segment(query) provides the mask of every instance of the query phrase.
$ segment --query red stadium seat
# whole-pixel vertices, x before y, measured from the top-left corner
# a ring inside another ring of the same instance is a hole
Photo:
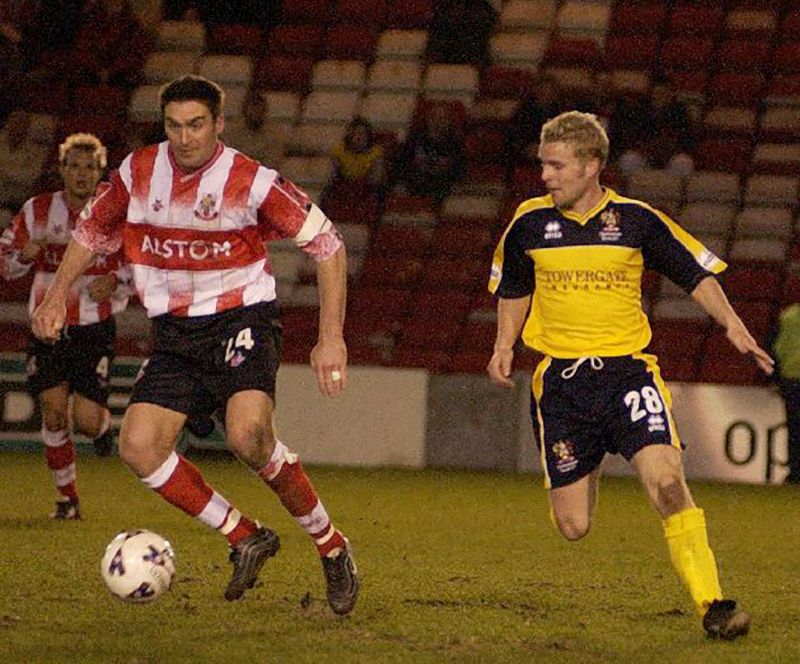
[[[396,254],[422,256],[427,253],[432,233],[427,229],[411,225],[382,223],[374,235],[370,247],[371,252],[387,255],[392,255]]]
[[[456,317],[442,316],[440,312],[420,311],[422,312],[412,312],[411,316],[406,320],[399,335],[397,348],[413,348],[449,352],[456,344],[462,324],[462,320]]]
[[[0,321],[0,351],[5,352],[25,352],[30,335],[29,326],[19,323]]]
[[[610,35],[606,41],[604,62],[608,69],[650,69],[654,63],[658,49],[659,39],[658,34],[644,33],[626,34]]]
[[[776,307],[777,297],[779,292],[777,288],[774,293],[776,300],[768,301],[761,301],[743,300],[731,298],[731,304],[746,326],[755,339],[762,339],[765,337],[773,323]]]
[[[729,298],[740,300],[748,300],[774,302],[779,300],[783,275],[780,269],[764,267],[753,267],[746,265],[731,264],[729,268],[719,277]]]
[[[453,319],[463,323],[471,304],[471,298],[469,294],[456,291],[444,291],[434,292],[420,291],[412,295],[409,308],[412,316],[429,316],[434,318],[439,317],[443,319]]]
[[[669,35],[706,35],[713,36],[718,32],[723,16],[723,10],[718,7],[711,7],[699,5],[679,5],[673,9],[667,21]]]
[[[708,71],[704,68],[699,69],[673,70],[664,71],[670,84],[670,86],[680,93],[687,93],[701,96],[705,93],[708,76]]]
[[[771,45],[769,41],[752,39],[728,39],[719,45],[715,62],[721,70],[728,71],[744,72],[750,70],[764,70],[768,64]]]
[[[749,139],[740,137],[722,137],[706,139],[700,142],[695,151],[698,170],[723,171],[737,173],[742,173],[747,169],[752,146]]]
[[[58,115],[62,114],[69,109],[71,100],[70,89],[67,83],[62,81],[42,81],[26,80],[21,89],[19,102],[28,112]]]
[[[2,281],[2,288],[0,288],[0,302],[27,302],[29,297],[32,285],[34,272],[32,270],[26,275],[18,279]]]
[[[130,89],[107,85],[99,85],[97,86],[81,86],[76,89],[74,110],[77,115],[100,115],[100,114],[122,118],[126,117],[130,96]]]
[[[478,258],[459,258],[431,257],[426,260],[423,268],[422,283],[426,288],[447,290],[452,289],[460,289],[468,293],[473,292],[488,279],[488,267],[486,262]]]
[[[398,322],[404,320],[410,301],[410,292],[406,289],[371,287],[354,288],[348,295],[348,322],[354,321],[374,319]]]
[[[706,69],[712,60],[714,40],[706,37],[688,37],[680,36],[670,38],[662,44],[660,55],[660,62],[662,67],[666,69],[685,69],[694,70],[699,68]]]
[[[786,14],[780,23],[778,31],[779,38],[786,40],[795,40],[800,34],[800,8],[791,9],[787,14]]]
[[[742,355],[735,350],[723,333],[718,333],[709,337],[702,355],[697,378],[700,382],[745,385],[759,381],[759,371],[753,359],[749,356]]]
[[[325,40],[325,58],[337,60],[355,60],[368,61],[374,57],[378,35],[374,28],[368,25],[344,24],[338,24],[331,27]]]
[[[405,0],[399,1],[395,0],[389,6],[389,10],[386,19],[386,28],[403,29],[427,29],[433,18],[433,0]]]
[[[402,345],[395,348],[389,363],[391,366],[424,369],[434,373],[442,373],[450,363],[450,355],[446,352],[438,350],[430,350],[422,348],[405,346]]]
[[[436,255],[453,257],[469,255],[490,259],[493,248],[492,244],[494,239],[493,229],[476,226],[461,228],[457,224],[441,225],[435,229],[431,246],[431,252]]]
[[[612,33],[646,33],[659,34],[666,18],[668,4],[663,2],[631,3],[615,2],[612,13],[610,29]]]
[[[290,25],[286,26],[278,26],[271,30],[268,36],[268,46],[270,55],[288,55],[300,58],[309,58],[316,59],[321,51],[324,37],[324,29],[316,25]]]
[[[543,195],[547,193],[546,188],[541,178],[541,168],[533,166],[520,165],[516,167],[512,176],[511,189],[514,194],[521,197],[528,198]]]
[[[723,72],[714,76],[710,82],[710,96],[716,105],[726,105],[746,107],[751,107],[760,103],[763,98],[765,78],[762,74],[754,73],[748,73]]]
[[[783,102],[790,100],[794,103],[800,102],[800,74],[777,74],[772,77],[768,86],[767,93],[767,102],[777,103],[779,100]]]
[[[472,161],[491,162],[499,162],[503,153],[505,137],[503,133],[495,129],[479,126],[467,133],[464,143],[464,152],[467,159]]]
[[[555,38],[550,43],[546,49],[543,58],[543,65],[553,67],[584,67],[595,68],[603,58],[596,41],[592,39],[577,39]]]
[[[319,25],[326,22],[328,17],[328,0],[281,0],[281,23],[289,25],[300,24],[312,24]]]
[[[478,352],[482,351],[490,356],[496,336],[497,324],[493,321],[475,321],[471,320],[466,323],[461,331],[459,340],[457,346],[460,352]],[[486,360],[488,363],[488,356]]]
[[[334,11],[334,20],[338,22],[357,23],[375,28],[380,28],[385,22],[388,11],[387,0],[337,0]]]
[[[800,41],[792,41],[778,45],[773,55],[772,62],[772,68],[776,73],[785,74],[795,74],[800,73]]]
[[[451,356],[447,369],[447,373],[460,373],[483,374],[491,358],[491,344],[487,350],[479,351],[458,351]]]
[[[216,54],[249,55],[256,55],[262,47],[262,32],[258,27],[249,25],[231,24],[215,24],[209,28],[207,47],[207,52]]]
[[[284,56],[279,55],[266,58],[258,62],[254,76],[254,85],[270,90],[281,90],[302,93],[307,89],[309,83],[314,62],[311,58]]]
[[[402,288],[415,286],[419,282],[422,271],[422,263],[419,258],[412,256],[386,255],[370,252],[367,256],[362,267],[360,282],[362,287],[375,287],[376,286]]]
[[[533,91],[537,79],[532,71],[499,66],[490,66],[481,73],[479,88],[479,97],[498,98],[517,99]]]
[[[111,115],[66,115],[61,117],[57,131],[56,139],[60,142],[71,134],[81,132],[88,132],[97,136],[106,146],[116,143],[121,140],[124,128],[121,120]]]
[[[781,291],[781,306],[800,302],[800,273],[790,271],[786,276]]]

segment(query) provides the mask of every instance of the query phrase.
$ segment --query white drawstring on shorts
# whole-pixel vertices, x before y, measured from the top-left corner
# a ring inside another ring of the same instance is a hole
[[[593,370],[600,370],[605,366],[601,358],[596,356],[586,356],[579,358],[572,364],[561,372],[561,377],[568,380],[574,376],[581,365],[587,361],[589,361]]]

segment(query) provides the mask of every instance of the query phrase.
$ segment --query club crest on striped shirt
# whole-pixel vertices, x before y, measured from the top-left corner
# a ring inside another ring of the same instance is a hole
[[[215,210],[216,206],[216,197],[211,194],[205,194],[201,199],[197,207],[194,211],[194,216],[204,221],[212,221],[217,218],[218,212]]]

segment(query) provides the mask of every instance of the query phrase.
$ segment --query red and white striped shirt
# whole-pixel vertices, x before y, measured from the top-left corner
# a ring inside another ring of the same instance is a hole
[[[27,201],[0,238],[0,274],[7,279],[21,278],[33,268],[35,273],[28,305],[29,315],[39,305],[52,281],[81,212],[69,209],[65,192],[59,191],[33,197]],[[68,295],[66,325],[85,325],[100,322],[125,309],[131,293],[129,284],[131,279],[130,268],[124,264],[122,253],[117,252],[108,256],[98,256],[95,261],[73,285]],[[119,285],[108,300],[98,303],[88,295],[88,287],[95,279],[114,271]],[[22,262],[20,254],[30,240],[43,245],[34,262]],[[109,188],[108,183],[101,183],[98,188],[100,195]]]
[[[135,288],[150,317],[167,313],[178,316],[201,316],[275,299],[275,281],[267,256],[265,241],[277,237],[292,238],[298,247],[319,261],[329,257],[343,244],[335,227],[305,193],[289,181],[232,148],[219,144],[213,157],[201,169],[185,175],[172,158],[168,141],[138,150],[127,157],[111,178],[111,188],[95,200],[73,237],[82,245],[97,253],[112,253],[122,247],[132,267]]]

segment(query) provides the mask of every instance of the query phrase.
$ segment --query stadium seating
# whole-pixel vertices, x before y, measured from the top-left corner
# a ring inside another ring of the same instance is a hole
[[[138,89],[86,86],[73,90],[65,83],[32,81],[27,93],[31,108],[44,118],[35,140],[48,148],[66,132],[90,128],[109,144],[117,160],[128,123],[158,122],[156,98],[159,84],[194,70],[221,82],[227,91],[227,115],[236,116],[250,84],[265,91],[270,121],[285,128],[286,154],[278,168],[317,198],[330,175],[329,149],[342,137],[346,123],[359,113],[371,121],[390,151],[420,118],[431,97],[460,101],[454,121],[463,132],[467,173],[442,203],[390,191],[384,201],[367,191],[347,188],[326,195],[325,210],[342,230],[351,254],[349,276],[354,295],[346,329],[358,339],[350,349],[354,362],[423,367],[438,371],[484,371],[495,330],[494,303],[483,295],[493,246],[520,200],[543,192],[539,169],[524,163],[507,165],[504,151],[506,126],[523,96],[534,89],[537,72],[548,71],[573,95],[591,96],[597,72],[609,72],[613,94],[649,95],[653,79],[665,75],[698,118],[694,173],[678,175],[667,170],[641,170],[627,180],[611,166],[602,180],[623,194],[645,200],[668,213],[732,266],[723,281],[736,304],[759,331],[774,318],[777,303],[800,300],[800,280],[789,267],[800,258],[796,243],[800,162],[800,7],[789,1],[615,2],[595,0],[507,0],[498,6],[498,17],[489,40],[488,62],[462,65],[426,62],[425,54],[435,3],[431,0],[282,0],[279,21],[265,28],[169,20],[156,26],[156,49],[144,64]],[[709,337],[709,320],[691,299],[652,272],[643,277],[643,297],[655,330],[653,345],[670,380],[713,380],[739,382],[756,379],[752,371],[736,372],[710,358],[721,344]],[[292,335],[297,329],[304,362],[313,340],[306,337],[304,323],[315,320],[313,266],[278,246],[273,260]],[[421,314],[426,307],[455,314],[440,329],[428,330]],[[421,343],[428,333],[436,340],[432,348]],[[676,329],[688,329],[682,346]]]

